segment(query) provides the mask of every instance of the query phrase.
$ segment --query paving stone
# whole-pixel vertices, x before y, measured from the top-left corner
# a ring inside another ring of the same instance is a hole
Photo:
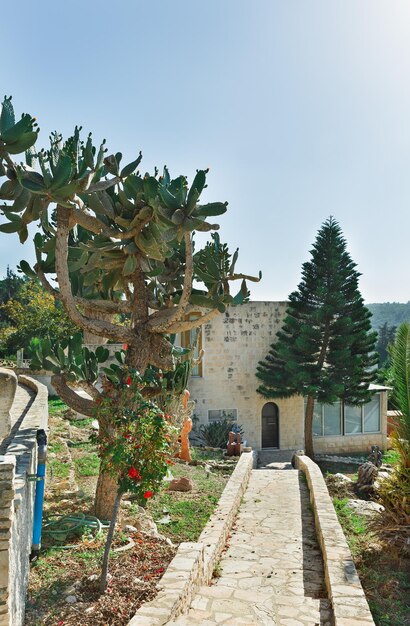
[[[312,626],[332,620],[330,602],[326,599],[322,556],[317,541],[313,515],[310,508],[308,488],[297,470],[275,471],[271,469],[253,471],[233,528],[227,549],[220,562],[221,575],[210,587],[201,587],[191,604],[189,612],[169,623],[178,626],[229,624],[235,626]],[[323,608],[321,602],[327,603]]]

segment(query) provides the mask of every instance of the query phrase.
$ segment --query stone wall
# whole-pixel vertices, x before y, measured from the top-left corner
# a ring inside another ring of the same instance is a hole
[[[307,456],[296,456],[296,466],[305,473],[310,492],[310,498],[313,508],[315,518],[316,530],[323,557],[325,574],[325,580],[329,599],[331,600],[334,613],[334,626],[358,626],[375,625],[359,578],[344,534],[339,522],[321,471],[317,465]]]
[[[18,368],[15,372],[19,375],[23,375],[28,376],[38,382],[47,387],[49,397],[50,396],[54,396],[58,395],[51,383],[51,378],[53,374],[50,372],[43,370],[34,372],[26,368]]]
[[[30,474],[35,474],[37,457],[36,433],[39,428],[47,429],[48,411],[48,397],[47,388],[27,376],[19,376],[19,384],[31,388],[35,393],[35,397],[5,452],[0,458],[0,626],[22,626],[24,619],[25,600],[29,573],[29,557],[31,549],[33,513],[35,482],[27,480]]]
[[[257,449],[261,448],[261,411],[267,400],[256,392],[258,381],[255,375],[258,362],[266,356],[273,341],[282,324],[287,302],[251,302],[241,306],[228,308],[226,312],[205,325],[202,330],[202,345],[205,353],[203,359],[203,377],[192,377],[189,384],[192,399],[196,401],[195,414],[202,423],[208,423],[208,409],[238,409],[238,423],[244,427],[244,436],[248,444]],[[279,408],[279,447],[285,449],[295,449],[303,446],[303,397],[274,400]]]

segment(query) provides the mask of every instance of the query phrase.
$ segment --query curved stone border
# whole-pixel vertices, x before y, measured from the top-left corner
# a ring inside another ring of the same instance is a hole
[[[27,473],[33,473],[36,462],[37,456],[36,434],[38,429],[42,428],[47,429],[48,419],[48,393],[47,388],[36,380],[25,375],[18,375],[18,382],[23,385],[33,390],[36,394],[14,437],[7,447],[6,455],[16,455],[16,466],[15,487],[18,500],[20,499],[20,490],[25,491]]]
[[[341,527],[320,468],[308,456],[296,456],[296,465],[306,476],[310,491],[310,498],[314,512],[317,533],[323,556],[326,587],[333,606],[335,626],[363,626],[374,623],[363,589],[354,564],[345,536]]]
[[[160,582],[162,589],[152,601],[144,604],[137,612],[127,626],[162,626],[188,610],[192,598],[198,588],[203,584],[208,584],[225,545],[241,502],[242,497],[247,487],[254,462],[252,452],[242,454],[221,496],[216,509],[203,530],[197,542],[187,542],[181,543],[174,557]]]

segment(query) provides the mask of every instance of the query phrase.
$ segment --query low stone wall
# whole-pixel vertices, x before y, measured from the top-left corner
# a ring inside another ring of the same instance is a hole
[[[17,385],[17,377],[12,370],[0,367],[0,441],[8,435],[12,426],[11,419],[10,410],[13,403]]]
[[[352,435],[318,437],[314,439],[314,446],[315,452],[322,454],[327,454],[348,453],[352,454],[365,453],[370,453],[372,445],[377,445],[382,450],[387,450],[388,442],[386,431],[382,433],[366,434],[368,433]]]
[[[153,601],[145,604],[137,611],[128,626],[163,626],[182,613],[187,612],[192,598],[198,588],[203,584],[208,584],[223,549],[237,513],[243,495],[247,487],[254,463],[253,452],[242,454],[235,469],[226,486],[219,501],[218,506],[206,525],[197,542],[189,542],[181,543],[174,558],[160,582],[162,589]]]
[[[15,371],[19,376],[22,375],[29,377],[46,386],[47,387],[49,396],[58,396],[57,392],[54,388],[51,383],[51,378],[53,374],[50,372],[45,370],[37,371],[35,372],[25,368],[17,368]]]
[[[334,626],[365,626],[374,623],[371,613],[344,534],[339,522],[323,476],[318,466],[308,456],[296,456],[296,466],[305,473],[310,491],[310,497],[314,512],[317,533],[323,556],[326,584],[328,595],[332,603],[334,614]]]
[[[222,494],[216,509],[203,530],[198,540],[201,543],[205,546],[204,553],[204,572],[203,583],[208,584],[211,578],[224,548],[240,505],[242,497],[247,487],[252,469],[254,465],[254,454],[251,452],[242,454],[239,461]]]
[[[22,626],[24,620],[25,600],[28,582],[29,566],[29,557],[31,549],[35,482],[28,482],[28,475],[36,473],[37,454],[36,433],[39,428],[47,429],[48,411],[48,389],[31,378],[21,375],[18,382],[36,391],[36,395],[18,430],[8,446],[5,455],[0,457],[0,626]]]

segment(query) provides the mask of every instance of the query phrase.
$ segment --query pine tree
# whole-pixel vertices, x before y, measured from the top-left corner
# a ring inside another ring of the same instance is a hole
[[[389,346],[394,343],[396,334],[397,328],[396,326],[389,326],[386,321],[382,326],[379,327],[376,347],[376,351],[379,356],[379,368],[388,367],[390,363],[389,352]]]
[[[307,398],[305,417],[305,453],[314,459],[313,440],[313,415],[315,401],[331,404],[340,399],[349,404],[357,405],[370,399],[369,384],[375,377],[373,366],[378,362],[374,350],[376,333],[371,332],[370,313],[366,308],[358,286],[359,273],[346,248],[346,242],[338,223],[331,216],[324,223],[319,231],[311,253],[311,260],[303,264],[302,279],[297,290],[290,294],[286,318],[283,326],[264,361],[259,362],[256,375],[262,383],[257,391],[268,398],[281,398],[299,394]]]

